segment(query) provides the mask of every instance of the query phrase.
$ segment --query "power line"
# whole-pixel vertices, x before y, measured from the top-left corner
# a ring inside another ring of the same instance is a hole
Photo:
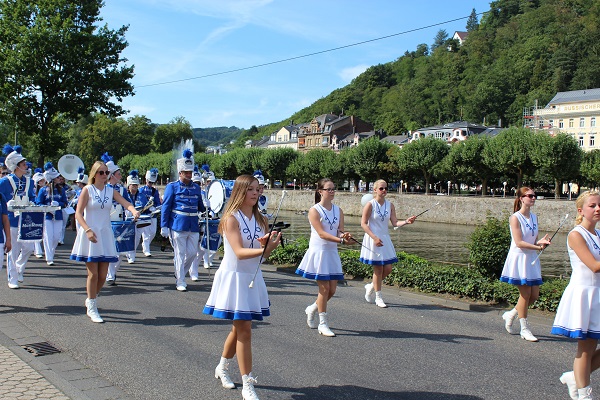
[[[138,88],[148,87],[171,84],[176,83],[222,75],[253,69],[300,59],[348,48],[386,39],[422,30],[462,20],[469,18],[471,16],[466,16],[417,28],[412,29],[405,31],[351,44],[329,49],[288,58],[250,66],[224,71],[193,77],[182,79],[143,85],[135,86]],[[478,16],[484,14],[483,12],[475,14]]]

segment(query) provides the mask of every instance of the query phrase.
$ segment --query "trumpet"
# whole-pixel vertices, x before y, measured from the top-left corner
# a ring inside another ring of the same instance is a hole
[[[141,214],[148,210],[149,209],[154,205],[154,201],[153,197],[150,197],[148,201],[144,207],[139,210]]]

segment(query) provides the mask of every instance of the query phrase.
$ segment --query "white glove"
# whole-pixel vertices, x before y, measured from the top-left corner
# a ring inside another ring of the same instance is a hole
[[[52,201],[50,205],[54,207],[59,206],[59,203],[56,201]]]
[[[160,233],[164,238],[168,238],[170,235],[170,229],[167,227],[162,227]]]

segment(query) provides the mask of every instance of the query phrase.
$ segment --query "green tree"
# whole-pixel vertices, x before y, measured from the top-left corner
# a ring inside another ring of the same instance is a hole
[[[444,46],[445,43],[448,38],[448,34],[446,30],[442,29],[439,29],[434,39],[434,42],[431,47],[431,51],[433,51],[439,47]]]
[[[586,180],[589,185],[595,187],[600,186],[600,150],[595,149],[588,152],[584,153],[580,168],[582,177]]]
[[[435,166],[442,161],[449,151],[449,147],[444,140],[436,139],[432,137],[428,137],[416,140],[404,146],[397,156],[396,162],[401,173],[408,172],[419,172],[423,177],[425,182],[426,194],[430,193],[429,187]]]
[[[354,168],[357,174],[366,182],[372,182],[382,177],[382,173],[386,173],[382,165],[388,162],[387,152],[391,146],[391,144],[382,141],[376,137],[372,137],[359,143],[354,153]]]
[[[114,159],[117,165],[121,157],[129,153],[126,149],[129,139],[127,135],[127,122],[119,118],[112,118],[103,114],[98,114],[94,116],[94,122],[86,127],[82,134],[79,156],[86,166],[90,167],[103,153],[108,152]]]
[[[152,139],[155,127],[152,123],[151,120],[144,116],[135,115],[127,120],[128,128],[127,127],[128,145],[127,153],[139,154],[143,155],[152,151]]]
[[[167,124],[158,125],[155,130],[152,141],[154,151],[160,153],[166,153],[173,149],[174,146],[183,140],[192,139],[193,135],[191,124],[182,116],[176,117]]]
[[[533,133],[529,130],[525,128],[520,128],[512,127],[503,131],[497,136],[491,140],[490,144],[484,148],[483,157],[489,165],[495,165],[498,172],[515,175],[518,188],[522,186],[523,174],[532,174],[534,171],[534,166],[531,157],[531,147],[533,143]]]
[[[53,0],[33,2],[24,0],[1,0],[0,8],[0,121],[15,125],[21,135],[27,133],[36,139],[31,141],[40,163],[54,155],[66,144],[63,138],[54,131],[57,117],[63,115],[73,121],[94,111],[101,111],[112,116],[119,116],[125,111],[114,100],[119,101],[133,93],[133,88],[129,81],[133,76],[133,68],[123,65],[127,60],[121,57],[121,52],[128,46],[124,36],[127,26],[114,30],[98,25],[102,20],[99,15],[103,0],[79,2],[68,0]]]
[[[467,32],[471,32],[477,30],[479,26],[479,24],[477,14],[475,8],[473,8],[471,13],[468,19],[467,18],[466,28]]]
[[[286,170],[289,165],[298,158],[298,152],[291,148],[278,148],[274,149],[269,149],[263,152],[259,163],[264,175],[272,181],[277,180],[285,181],[287,177]]]

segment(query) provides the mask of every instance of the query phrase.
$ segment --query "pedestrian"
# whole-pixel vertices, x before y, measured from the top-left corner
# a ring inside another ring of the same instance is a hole
[[[270,306],[266,286],[259,267],[264,257],[268,257],[280,242],[279,232],[273,232],[269,238],[267,220],[258,209],[259,187],[258,180],[250,175],[241,175],[235,181],[230,198],[220,222],[218,230],[224,241],[224,257],[215,275],[211,291],[203,312],[218,318],[233,320],[232,328],[225,341],[221,359],[215,370],[215,378],[221,379],[223,387],[233,389],[235,386],[229,374],[229,364],[236,353],[243,383],[242,395],[244,399],[258,399],[254,387],[256,380],[252,374],[252,359],[251,338],[252,320],[262,321],[265,316],[270,316]]]
[[[174,265],[176,284],[176,290],[183,292],[187,291],[187,285],[185,281],[185,277],[190,268],[193,261],[196,256],[199,238],[199,212],[204,212],[205,208],[202,199],[200,187],[192,181],[194,165],[192,150],[185,149],[182,158],[177,159],[177,167],[179,179],[167,185],[164,192],[161,221],[161,236],[169,238],[174,250]]]
[[[55,211],[45,213],[45,219],[43,229],[43,244],[46,261],[48,265],[54,265],[54,255],[62,234],[64,216],[61,209],[67,207],[67,200],[65,190],[59,183],[60,174],[53,166],[52,162],[47,162],[44,166],[44,178],[49,184],[41,188],[37,194],[36,201],[36,205],[59,206],[62,208]]]
[[[394,227],[401,227],[407,224],[412,224],[417,216],[413,216],[401,222],[397,218],[394,204],[385,198],[388,192],[388,186],[386,180],[377,180],[373,186],[373,199],[366,204],[362,211],[361,226],[365,232],[360,255],[360,262],[373,266],[373,282],[365,285],[365,300],[370,303],[374,303],[379,307],[384,308],[388,307],[383,300],[381,292],[382,282],[392,272],[392,264],[398,262],[396,252],[389,233],[388,225],[390,221]]]
[[[160,207],[162,202],[159,192],[154,186],[158,178],[159,172],[157,168],[152,168],[146,171],[146,184],[139,189],[140,193],[144,193],[149,198],[153,198],[153,206],[149,209],[152,215],[150,228],[142,232],[142,249],[145,256],[150,258],[152,255],[150,246],[155,236],[156,236],[158,212],[154,212]]]
[[[313,329],[318,328],[319,334],[331,337],[336,336],[330,329],[328,323],[327,304],[336,292],[338,280],[342,280],[344,276],[340,259],[337,248],[338,243],[343,244],[352,237],[348,232],[344,232],[344,218],[342,210],[332,203],[335,195],[335,186],[332,180],[328,178],[322,178],[317,183],[315,194],[315,203],[308,212],[308,217],[311,227],[311,233],[309,247],[295,273],[308,279],[315,280],[318,286],[318,293],[316,302],[308,306],[305,310],[308,326]],[[318,325],[316,319],[317,312],[319,317]]]
[[[567,245],[572,271],[569,283],[564,291],[557,310],[551,333],[577,339],[577,350],[573,365],[573,370],[565,373],[560,377],[560,381],[568,387],[570,398],[575,399],[592,399],[592,390],[590,384],[590,374],[600,367],[600,350],[596,350],[600,336],[600,304],[598,300],[600,293],[600,231],[595,227],[600,219],[600,192],[587,191],[578,196],[576,203],[577,212],[576,225],[567,236]]]
[[[199,280],[199,276],[198,269],[199,263],[203,256],[204,252],[199,241],[197,248],[196,256],[194,258],[191,264],[188,272],[191,280],[195,282]],[[204,206],[206,207],[205,197],[202,188],[202,177],[200,173],[197,165],[196,165],[193,172],[192,177],[193,182],[200,186],[201,190],[201,194],[203,201]],[[203,230],[202,227],[204,224],[203,219],[199,219],[200,228],[199,237],[200,241],[200,236]]]
[[[130,211],[135,219],[139,218],[139,213],[132,204],[126,201],[117,190],[107,184],[109,169],[103,161],[96,161],[91,169],[87,186],[81,191],[76,212],[76,219],[79,225],[70,259],[85,262],[88,272],[86,285],[87,297],[85,303],[87,310],[87,314],[93,322],[104,322],[98,312],[97,305],[97,296],[105,282],[108,270],[109,263],[117,261],[118,255],[116,249],[115,239],[111,225],[110,216],[112,205],[114,200]]]
[[[535,205],[536,195],[530,187],[522,187],[517,190],[517,196],[514,202],[514,213],[510,216],[509,221],[511,236],[511,245],[501,274],[500,281],[516,285],[519,291],[519,298],[516,306],[502,315],[505,325],[505,329],[512,334],[516,334],[513,325],[514,319],[518,316],[521,328],[520,335],[525,340],[533,342],[539,341],[531,332],[528,325],[527,316],[529,306],[535,302],[539,296],[539,287],[542,283],[540,262],[536,252],[542,250],[550,243],[548,234],[538,241],[538,222],[537,217],[530,209]]]
[[[136,253],[140,240],[144,235],[149,236],[152,227],[150,222],[151,218],[150,203],[151,205],[154,200],[148,197],[145,190],[143,193],[139,188],[139,174],[138,170],[131,170],[126,180],[128,193],[132,203],[141,213],[141,215],[145,215],[148,219],[147,224],[138,224],[135,229],[134,247],[132,251],[128,252],[127,257],[129,263],[134,263],[136,258]]]
[[[36,168],[32,177],[35,185],[35,192],[36,198],[42,188],[46,185],[46,181],[44,177],[43,170],[42,168]],[[44,257],[43,248],[43,239],[41,240],[35,241],[34,246],[34,254],[36,258],[40,258]]]

